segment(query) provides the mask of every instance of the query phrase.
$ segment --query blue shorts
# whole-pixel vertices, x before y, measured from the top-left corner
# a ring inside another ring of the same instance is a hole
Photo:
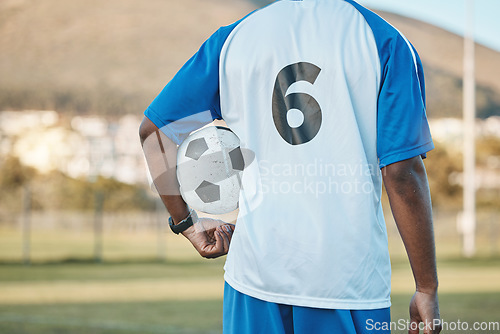
[[[223,309],[223,334],[230,334],[328,334],[366,334],[370,333],[389,334],[389,330],[376,331],[368,324],[390,322],[390,308],[371,310],[346,310],[324,309],[303,307],[271,303],[254,298],[241,293],[232,288],[229,284],[225,282]]]

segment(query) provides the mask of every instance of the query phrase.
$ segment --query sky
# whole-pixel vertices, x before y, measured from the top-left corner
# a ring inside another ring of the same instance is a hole
[[[474,2],[474,14],[475,19],[474,26],[474,33],[476,41],[500,52],[500,0],[357,0],[357,2],[367,7],[374,9],[378,9],[396,13],[424,21],[441,27],[458,34],[463,35],[466,18],[466,1],[470,1]]]

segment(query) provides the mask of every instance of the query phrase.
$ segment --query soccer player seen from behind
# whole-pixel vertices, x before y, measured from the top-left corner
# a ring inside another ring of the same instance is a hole
[[[390,295],[391,271],[385,223],[381,204],[382,182],[386,187],[395,220],[408,254],[417,287],[410,304],[411,334],[418,333],[418,324],[426,324],[424,333],[439,333],[438,287],[430,195],[423,159],[433,146],[426,115],[424,77],[421,62],[415,48],[399,31],[377,15],[351,0],[280,0],[214,32],[166,86],[147,109],[140,130],[141,141],[155,185],[172,219],[172,231],[183,234],[204,257],[211,258],[226,255],[222,329],[225,334],[290,333],[389,333],[388,328],[370,329],[368,323],[390,323]],[[235,225],[198,216],[186,204],[179,193],[175,169],[177,148],[189,134],[216,119],[222,119],[240,140],[242,150],[252,151],[256,158],[242,172],[238,219]]]

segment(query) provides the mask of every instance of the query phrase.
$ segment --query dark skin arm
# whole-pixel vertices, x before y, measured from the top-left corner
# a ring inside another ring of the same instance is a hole
[[[178,223],[184,219],[189,215],[189,209],[180,194],[176,173],[177,146],[153,123],[146,117],[142,121],[139,131],[141,142],[143,149],[153,181],[163,203],[172,217],[174,224]],[[201,256],[208,258],[215,258],[227,254],[234,229],[234,225],[225,223],[220,220],[205,218],[200,218],[190,227],[182,233],[192,244]]]
[[[420,156],[385,166],[382,171],[385,187],[388,194],[393,215],[406,249],[416,284],[416,291],[410,303],[410,320],[414,329],[409,329],[409,334],[419,334],[418,324],[422,322],[429,325],[425,327],[424,334],[433,334],[441,332],[441,326],[433,326],[434,322],[440,319],[437,290],[438,284],[432,216],[432,207],[426,171],[422,160]]]

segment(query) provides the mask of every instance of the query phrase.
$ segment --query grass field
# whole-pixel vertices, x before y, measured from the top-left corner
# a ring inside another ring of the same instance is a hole
[[[106,233],[103,240],[103,262],[97,264],[93,259],[92,234],[72,231],[37,231],[32,236],[32,265],[21,265],[22,238],[19,229],[0,229],[0,334],[97,333],[221,333],[223,278],[223,259],[213,260],[201,260],[186,240],[167,233],[160,240],[154,232]],[[500,322],[500,258],[484,255],[490,247],[486,245],[478,259],[468,260],[453,255],[460,249],[449,239],[440,237],[441,230],[437,227],[438,249],[442,251],[439,262],[441,310],[443,319],[448,322],[465,321],[471,326],[475,322]],[[413,289],[411,272],[399,240],[391,237],[390,248],[393,255],[393,304],[392,311],[393,321],[407,318],[408,305]],[[448,333],[500,333],[500,330],[479,331],[448,331]],[[165,261],[157,260],[159,244],[166,254]]]
[[[14,264],[4,264],[0,266],[0,333],[160,333],[221,333],[221,324],[223,280],[222,275],[222,260],[210,261],[191,261],[161,263],[147,262],[47,264],[26,266]],[[447,321],[485,322],[500,321],[500,260],[466,261],[450,261],[440,262],[442,316]],[[409,270],[404,262],[394,264],[393,320],[406,319],[408,303],[411,296],[412,286]],[[498,333],[498,331],[484,331],[480,333]]]

